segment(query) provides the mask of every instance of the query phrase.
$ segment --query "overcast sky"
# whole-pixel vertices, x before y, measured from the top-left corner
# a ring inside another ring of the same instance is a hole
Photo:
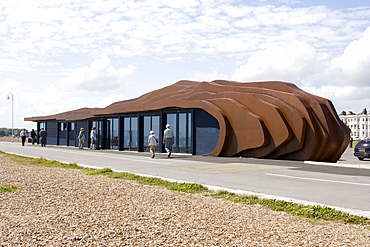
[[[35,128],[35,123],[22,121],[24,117],[48,115],[84,107],[104,107],[114,102],[137,97],[145,93],[173,84],[180,80],[212,81],[218,79],[228,79],[242,82],[272,80],[292,82],[305,91],[330,99],[338,112],[351,110],[357,113],[366,107],[370,110],[370,0],[206,0],[145,0],[139,1],[121,0],[14,0],[0,2],[0,127],[11,127],[11,100],[6,100],[9,93],[14,94],[15,127]]]

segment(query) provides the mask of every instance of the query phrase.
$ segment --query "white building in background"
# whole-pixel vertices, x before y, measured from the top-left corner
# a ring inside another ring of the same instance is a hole
[[[354,140],[361,139],[368,139],[370,136],[370,114],[368,114],[366,108],[359,114],[356,114],[351,111],[346,112],[342,111],[339,115],[340,119],[350,128],[351,132],[351,136]]]

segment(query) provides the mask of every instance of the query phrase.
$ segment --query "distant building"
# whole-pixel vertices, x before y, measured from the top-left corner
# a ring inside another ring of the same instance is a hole
[[[351,132],[351,136],[354,140],[361,139],[368,139],[370,136],[370,114],[367,113],[367,109],[365,107],[362,112],[358,114],[353,113],[352,111],[347,111],[349,112],[342,111],[339,115],[340,119],[348,126]]]

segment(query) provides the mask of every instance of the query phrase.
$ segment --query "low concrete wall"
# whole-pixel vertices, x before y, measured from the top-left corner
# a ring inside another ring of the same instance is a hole
[[[11,142],[12,142],[12,138],[10,137],[0,137],[0,141]],[[13,142],[21,142],[21,138],[19,137],[14,137],[13,140]]]

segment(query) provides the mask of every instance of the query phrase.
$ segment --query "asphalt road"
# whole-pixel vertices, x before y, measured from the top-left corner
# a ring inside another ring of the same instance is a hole
[[[353,149],[348,149],[337,163],[306,162],[240,158],[209,157],[174,154],[172,158],[167,158],[165,154],[157,154],[156,159],[151,159],[149,153],[126,152],[110,150],[94,150],[86,149],[82,150],[72,147],[49,146],[42,148],[38,145],[27,144],[23,148],[20,143],[0,142],[0,151],[35,157],[41,157],[71,163],[76,163],[82,166],[101,168],[109,167],[118,171],[125,171],[141,175],[160,177],[171,181],[200,183],[211,189],[225,189],[232,192],[257,195],[265,198],[279,199],[312,205],[326,205],[352,214],[365,216],[370,218],[370,160],[358,161],[352,154]]]

